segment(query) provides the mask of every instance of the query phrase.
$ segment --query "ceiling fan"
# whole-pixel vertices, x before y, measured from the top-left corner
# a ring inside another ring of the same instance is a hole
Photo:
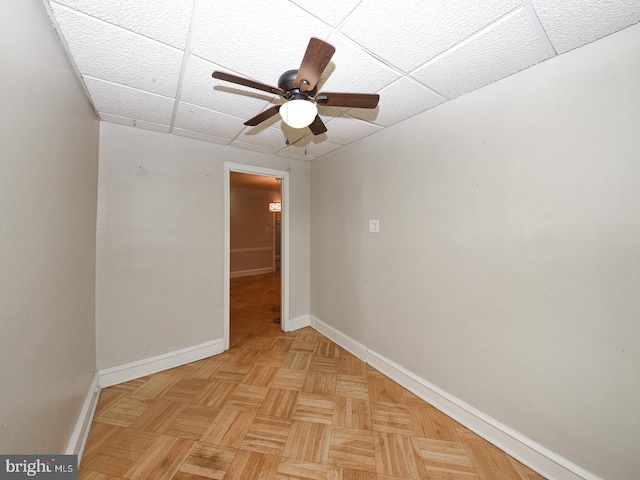
[[[317,112],[317,105],[374,109],[378,104],[379,94],[317,92],[317,82],[335,52],[335,48],[322,40],[312,37],[309,42],[308,46],[299,69],[286,71],[280,76],[277,87],[272,86],[220,71],[214,71],[212,75],[214,78],[279,95],[287,101],[283,104],[273,106],[246,121],[244,125],[255,126],[279,113],[285,123],[294,128],[304,128],[309,127],[314,135],[320,135],[328,130]]]

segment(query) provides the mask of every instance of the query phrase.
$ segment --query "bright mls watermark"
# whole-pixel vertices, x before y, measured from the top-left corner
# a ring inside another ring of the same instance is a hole
[[[78,476],[77,455],[0,455],[0,480],[36,479],[47,480],[77,480]]]

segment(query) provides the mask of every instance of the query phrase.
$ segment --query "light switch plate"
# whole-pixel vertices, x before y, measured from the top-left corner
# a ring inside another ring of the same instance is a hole
[[[369,222],[369,232],[375,233],[379,233],[379,220],[377,219],[370,219]]]

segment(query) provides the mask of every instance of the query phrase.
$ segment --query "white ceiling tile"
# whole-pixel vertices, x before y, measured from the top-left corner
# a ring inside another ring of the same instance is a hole
[[[523,8],[502,19],[481,33],[458,45],[414,72],[413,77],[438,92],[450,98],[454,98],[489,84],[549,58],[549,54],[538,36],[534,27]]]
[[[240,148],[246,149],[263,153],[272,154],[276,153],[277,149],[273,149],[259,145],[255,145],[247,143],[241,142],[236,140],[232,142],[231,141],[230,145]]]
[[[192,13],[195,0],[56,0],[57,2],[102,20],[179,48],[184,49],[187,40]]]
[[[93,78],[84,76],[83,78],[97,111],[100,115],[107,114],[130,118],[163,125],[169,125],[172,117],[175,100],[154,94]]]
[[[378,124],[386,127],[413,116],[423,111],[443,103],[445,99],[409,78],[404,77],[380,91],[380,101],[377,109],[370,110],[366,109],[351,109],[347,111],[347,115]]]
[[[191,131],[178,128],[173,128],[173,134],[194,139],[205,141],[213,143],[224,144],[229,144],[230,140],[227,138],[223,138],[198,132]]]
[[[297,142],[279,151],[277,155],[304,160],[308,161],[326,154],[343,146],[326,140],[326,134],[317,136],[310,133]]]
[[[379,126],[359,120],[355,118],[343,118],[335,118],[325,124],[328,130],[326,134],[329,141],[336,144],[345,145],[364,137],[380,131],[382,128]]]
[[[108,122],[131,126],[144,129],[157,131],[165,133],[170,133],[170,125],[163,125],[144,121],[131,118],[123,117],[116,115],[106,114],[104,113],[100,115],[101,120]]]
[[[255,127],[245,129],[241,134],[236,137],[236,141],[254,145],[258,145],[276,151],[286,147],[286,143],[287,139],[283,131],[279,128],[270,127],[266,128]]]
[[[350,40],[339,33],[334,33],[326,40],[336,48],[334,56],[319,81],[319,90],[335,92],[375,93],[398,78],[401,74],[368,54]]]
[[[239,118],[231,116],[193,105],[181,101],[178,106],[174,123],[174,127],[182,129],[222,138],[233,139],[244,129],[243,120]]]
[[[435,0],[426,2],[411,0],[363,0],[341,27],[342,32],[387,62],[407,72],[414,69],[520,5],[521,0]]]
[[[361,0],[343,0],[332,2],[320,2],[316,0],[292,0],[292,2],[298,5],[313,15],[334,27],[338,26],[355,7],[359,4]]]
[[[204,2],[199,4],[195,29],[191,45],[191,52],[225,68],[264,83],[276,86],[280,75],[287,70],[298,69],[311,36],[326,39],[332,28],[286,0],[273,0],[267,3],[262,0],[222,0],[214,2]]]
[[[290,158],[307,161],[313,161],[316,157],[310,154],[311,153],[307,154],[306,149],[292,146],[290,146],[276,153],[276,155],[284,157]]]
[[[332,107],[326,106],[318,105],[318,112],[321,117],[323,121],[327,121],[334,117],[340,117],[345,116],[349,109],[345,107]]]
[[[285,147],[288,140],[291,145],[304,137],[309,133],[309,129],[305,128],[299,129],[293,128],[282,122],[280,115],[276,115],[271,118],[254,127],[248,127],[236,138],[243,142],[262,145],[279,150]]]
[[[275,95],[212,78],[212,71],[217,70],[225,70],[216,65],[192,55],[188,59],[186,71],[183,80],[180,100],[223,113],[246,119],[251,118],[272,105],[269,101],[281,98]]]
[[[631,25],[640,22],[640,0],[600,0],[582,1],[534,0],[532,4],[548,36],[558,53],[563,53],[591,42]]]
[[[81,74],[166,96],[175,96],[184,52],[174,48],[96,19],[63,6],[52,4],[53,11],[78,68]]]
[[[290,144],[294,144],[309,134],[310,130],[306,128],[299,129],[293,128],[281,121],[280,120],[279,127],[283,132],[284,136],[288,139]]]

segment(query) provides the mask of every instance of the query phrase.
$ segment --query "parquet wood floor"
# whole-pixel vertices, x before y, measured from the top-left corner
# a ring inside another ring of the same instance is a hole
[[[274,320],[279,316],[279,274],[232,279],[231,349],[223,354],[102,390],[80,469],[80,478],[89,480],[144,479],[202,480],[269,479],[365,480],[539,480],[543,478],[370,367],[311,328],[285,334]]]

